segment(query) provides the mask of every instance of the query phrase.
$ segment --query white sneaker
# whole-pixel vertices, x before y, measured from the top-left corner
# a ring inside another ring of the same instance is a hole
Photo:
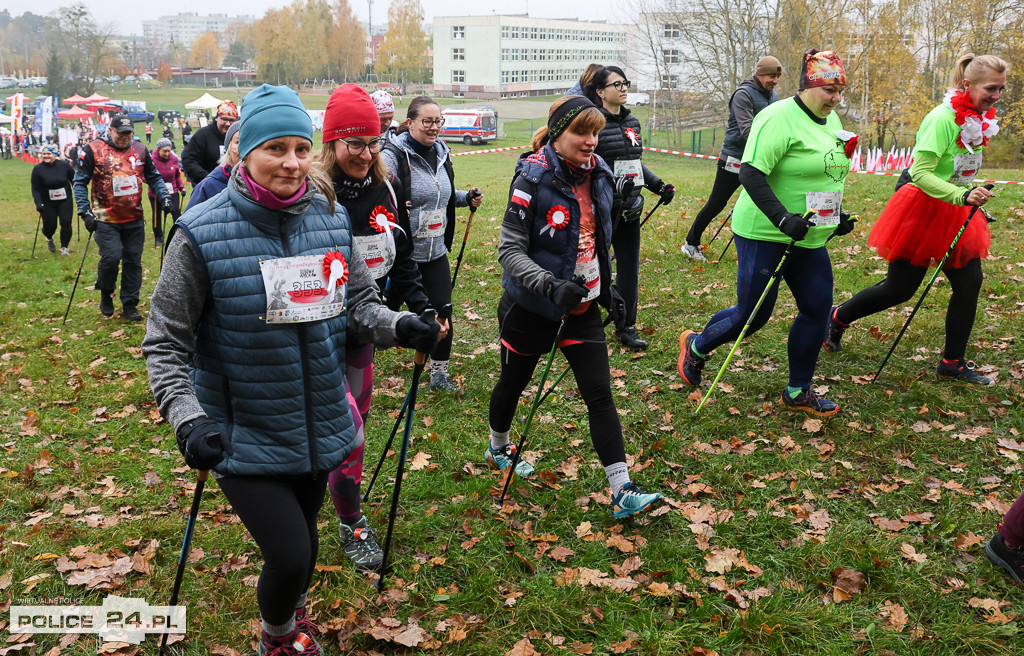
[[[65,256],[69,256],[70,254],[69,249],[66,247],[62,247],[60,250],[60,255]]]
[[[692,259],[704,262],[708,261],[703,254],[699,245],[695,246],[688,244],[684,244],[681,249],[681,252],[686,256]]]

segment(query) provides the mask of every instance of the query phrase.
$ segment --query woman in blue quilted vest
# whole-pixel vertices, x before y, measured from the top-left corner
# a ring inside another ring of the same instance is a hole
[[[555,339],[571,368],[587,408],[592,441],[609,481],[614,516],[618,518],[642,512],[660,499],[662,495],[647,493],[630,481],[620,421],[611,392],[607,346],[598,304],[606,306],[613,315],[623,313],[622,301],[613,290],[609,245],[612,231],[611,212],[613,189],[611,170],[595,152],[599,134],[605,123],[602,113],[584,96],[565,96],[551,105],[548,121],[533,137],[532,152],[519,159],[501,229],[499,251],[504,293],[499,303],[501,375],[491,395],[489,413],[489,441],[484,458],[493,469],[510,470],[516,453],[509,436],[515,410],[541,356],[551,351]],[[532,466],[521,458],[516,465],[516,474],[527,477],[535,472]]]
[[[337,205],[330,181],[311,178],[313,126],[296,92],[286,87],[263,85],[247,95],[242,105],[239,138],[240,164],[233,169],[225,192],[187,212],[172,226],[163,268],[151,304],[151,313],[143,346],[151,384],[160,412],[176,432],[178,446],[190,468],[212,471],[220,487],[261,550],[264,562],[256,593],[262,621],[259,656],[320,655],[304,605],[318,554],[317,516],[324,500],[329,473],[345,459],[354,446],[355,428],[344,387],[346,341],[355,338],[383,345],[400,344],[428,352],[435,346],[439,329],[406,312],[396,313],[382,305],[374,280],[363,259],[352,256],[352,233],[347,212]]]

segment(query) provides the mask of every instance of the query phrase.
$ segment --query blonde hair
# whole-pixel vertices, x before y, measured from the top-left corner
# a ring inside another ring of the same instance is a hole
[[[332,181],[335,176],[342,173],[340,167],[337,163],[333,142],[330,142],[323,145],[314,157],[314,162],[313,167],[327,175]],[[371,186],[375,187],[381,184],[388,178],[389,174],[387,167],[382,157],[378,154],[370,170],[371,182]]]
[[[1010,69],[1010,64],[1004,60],[994,55],[984,55],[978,56],[973,53],[966,53],[956,63],[951,81],[951,88],[961,88],[963,81],[978,82],[984,75],[984,70],[989,69],[997,73],[1005,73]]]
[[[221,166],[229,165],[233,168],[240,160],[240,158],[237,154],[237,147],[235,153],[231,152],[230,143],[226,145],[224,154],[221,157],[218,163]],[[237,140],[237,132],[232,136],[232,140]]]
[[[589,107],[580,112],[564,131],[581,135],[599,131],[605,127],[606,121],[600,110],[595,107]],[[533,151],[539,151],[548,141],[548,125],[543,125],[532,134],[531,147]],[[574,95],[567,95],[555,101],[549,108],[549,119],[558,107],[572,99],[582,97]]]

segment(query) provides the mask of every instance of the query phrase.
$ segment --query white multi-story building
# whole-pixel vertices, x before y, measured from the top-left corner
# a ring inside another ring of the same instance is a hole
[[[695,83],[698,77],[692,73],[694,58],[689,48],[690,41],[683,38],[683,30],[699,28],[699,25],[682,25],[679,14],[653,13],[640,13],[637,22],[629,27],[628,42],[628,64],[635,73],[635,89],[639,91],[699,91]]]
[[[440,96],[491,98],[511,98],[562,93],[576,82],[584,68],[592,62],[623,66],[626,60],[627,28],[623,25],[572,20],[533,18],[526,15],[493,15],[487,16],[435,17],[433,23],[433,63],[434,93]]]
[[[219,36],[233,23],[252,23],[257,19],[250,15],[230,16],[226,14],[213,14],[202,16],[192,11],[171,16],[163,16],[154,20],[142,20],[144,42],[150,46],[162,49],[172,42],[189,47],[197,37],[208,31],[213,32]],[[230,44],[220,44],[225,47]]]

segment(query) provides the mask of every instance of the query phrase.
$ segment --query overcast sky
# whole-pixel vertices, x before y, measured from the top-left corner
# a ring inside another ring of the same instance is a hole
[[[176,0],[166,3],[128,2],[124,0],[86,0],[85,3],[100,23],[114,22],[116,26],[115,34],[142,34],[142,21],[181,12],[241,14],[261,16],[267,9],[287,4],[287,0],[246,0],[242,2],[217,3],[213,5],[207,0]],[[556,2],[543,2],[539,0],[483,0],[421,0],[427,20],[438,15],[485,15],[500,13],[527,13],[534,17],[557,18],[573,18],[585,20],[607,20],[611,22],[629,22],[625,16],[611,16],[612,0],[560,0]],[[0,9],[7,9],[13,17],[29,11],[39,14],[47,14],[59,7],[71,4],[74,0],[34,0],[29,3],[0,0]],[[390,0],[373,0],[373,23],[385,20]],[[354,10],[362,21],[366,19],[368,8],[366,0],[350,0]]]

